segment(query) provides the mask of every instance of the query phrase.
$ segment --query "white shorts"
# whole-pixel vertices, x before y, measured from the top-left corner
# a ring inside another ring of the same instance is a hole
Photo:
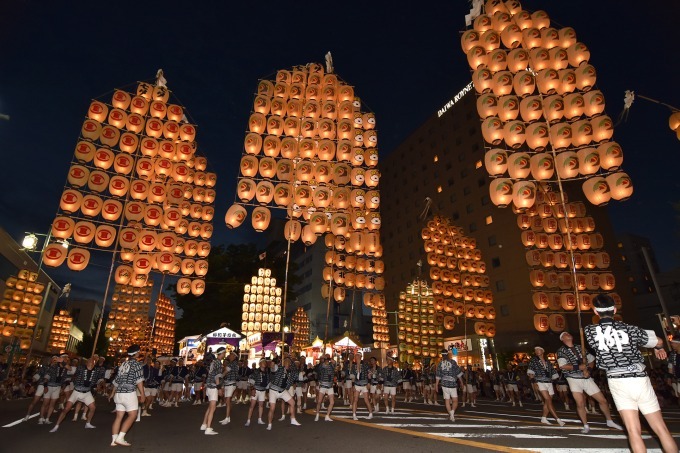
[[[116,393],[113,399],[116,406],[116,411],[125,412],[129,412],[138,410],[139,405],[137,397],[134,391],[127,393]]]
[[[44,393],[44,399],[58,399],[60,395],[61,389],[61,387],[51,387],[49,385]]]
[[[91,392],[84,392],[74,391],[71,395],[68,400],[72,405],[78,402],[82,402],[87,406],[94,403],[94,399]]]
[[[428,391],[432,389],[432,385],[428,384],[424,384],[423,386],[423,390],[426,391]]]
[[[218,399],[218,389],[216,388],[207,388],[206,391],[206,395],[208,399],[208,401],[217,401]]]
[[[569,386],[567,385],[560,384],[556,384],[556,389],[557,387],[558,392],[565,392],[569,390]]]
[[[343,386],[348,389],[352,388],[353,384],[353,382],[351,381],[345,381]]]
[[[144,389],[145,397],[153,397],[157,396],[158,390],[157,388],[146,388]]]
[[[284,402],[288,402],[291,398],[291,397],[290,393],[286,390],[280,392],[272,389],[270,389],[269,392],[269,403],[271,404],[275,404],[278,399],[282,399]]]
[[[443,396],[444,400],[451,399],[457,399],[458,397],[458,393],[457,388],[443,387],[442,388]]]
[[[74,383],[72,382],[68,384],[67,384],[64,389],[65,392],[73,392],[74,390]]]
[[[518,384],[507,384],[506,387],[507,390],[510,391],[515,392],[519,392]]]
[[[203,383],[193,383],[194,392],[196,393],[200,392],[203,386]]]
[[[182,383],[172,383],[171,387],[171,391],[174,392],[182,392],[184,388],[184,384]]]
[[[572,393],[585,393],[590,396],[591,396],[602,391],[600,389],[592,379],[582,379],[566,378]]]
[[[237,389],[242,390],[248,390],[249,386],[249,385],[248,381],[238,381],[237,384]]]
[[[224,386],[224,396],[227,398],[231,398],[236,388],[236,385],[234,384],[229,384]]]
[[[38,385],[36,390],[34,396],[41,397],[45,392],[45,386],[41,384],[42,385]]]
[[[610,391],[618,411],[625,410],[638,410],[644,415],[660,411],[660,407],[649,377],[633,377],[631,378],[620,378],[608,379],[608,383]]]
[[[358,392],[358,395],[361,396],[365,393],[368,393],[367,387],[364,385],[359,385],[355,386],[355,392]]]
[[[255,395],[251,397],[251,401],[265,402],[266,398],[266,390],[255,390]]]
[[[411,390],[412,388],[410,382],[403,382],[403,390]]]
[[[303,390],[302,385],[297,385],[295,389],[295,395],[296,395],[301,398],[303,395]]]
[[[369,390],[371,394],[381,393],[380,392],[380,390],[379,390],[377,385],[369,385]]]
[[[549,383],[537,382],[537,386],[539,391],[547,391],[550,396],[554,395],[554,387],[552,383]]]
[[[166,382],[163,387],[163,390],[166,391],[171,391],[171,384],[170,382]]]
[[[671,384],[672,388],[676,394],[680,393],[680,387],[678,383],[679,382],[672,382]],[[36,393],[37,395],[37,392]]]
[[[497,384],[494,384],[493,387],[494,391],[500,391],[501,386]]]
[[[477,392],[477,387],[474,385],[470,384],[466,384],[466,391],[469,393],[473,393]]]
[[[390,395],[395,396],[396,394],[396,387],[390,386],[384,386],[383,391],[384,395],[388,396]]]
[[[330,388],[329,388],[321,386],[319,388],[319,394],[321,395],[325,395],[334,396],[334,391],[332,387]]]

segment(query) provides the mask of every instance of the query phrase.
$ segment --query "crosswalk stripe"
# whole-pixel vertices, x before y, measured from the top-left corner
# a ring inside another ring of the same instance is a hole
[[[449,438],[497,438],[508,437],[526,439],[567,439],[567,436],[549,435],[543,435],[519,433],[461,433],[427,433],[429,434]]]

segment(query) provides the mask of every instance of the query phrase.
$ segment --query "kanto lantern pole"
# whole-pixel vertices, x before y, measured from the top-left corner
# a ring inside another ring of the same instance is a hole
[[[286,333],[284,327],[286,314],[286,310],[288,287],[288,279],[290,256],[291,244],[290,235],[288,235],[287,242],[286,264],[285,268],[284,281],[284,285],[283,306],[281,322],[282,326],[281,327],[282,337],[281,354],[283,358],[283,350],[284,352],[286,337],[285,339]]]
[[[112,274],[114,269],[116,252],[114,250],[112,257],[109,274],[106,286],[101,309],[101,315],[99,318],[97,327],[94,339],[93,349],[92,349],[91,357],[96,353],[96,349],[98,340],[100,333],[107,299],[110,288]]]
[[[662,318],[662,332],[664,332],[665,343],[669,350],[672,348],[665,332],[665,327],[663,322],[664,320],[675,340],[676,334],[675,327],[672,321],[668,319],[670,313],[666,305],[660,286],[656,277],[656,274],[652,265],[648,250],[645,246],[641,248],[649,272],[657,294],[662,310],[661,316]]]

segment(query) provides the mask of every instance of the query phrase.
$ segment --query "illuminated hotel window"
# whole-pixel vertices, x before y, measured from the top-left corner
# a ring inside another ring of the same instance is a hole
[[[488,225],[493,223],[493,219],[491,215],[487,216],[486,217],[486,224]]]
[[[620,242],[617,244],[618,248],[623,248],[623,244]]]
[[[480,160],[478,160],[475,165],[475,168],[478,169],[482,167],[482,161]]]
[[[439,160],[437,155],[435,155],[433,160],[434,162],[438,162],[438,160]]]
[[[437,191],[439,193],[441,193],[443,189],[442,190],[442,186],[438,186]]]

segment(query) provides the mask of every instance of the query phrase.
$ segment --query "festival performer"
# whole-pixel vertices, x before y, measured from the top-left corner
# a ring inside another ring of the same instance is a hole
[[[51,363],[45,373],[45,378],[47,381],[47,387],[43,397],[44,397],[40,417],[38,424],[51,424],[49,418],[54,411],[55,405],[60,396],[62,382],[65,377],[68,370],[66,366],[66,362],[67,358],[52,356]]]
[[[170,372],[171,378],[171,393],[170,400],[167,406],[170,407],[174,403],[174,407],[178,407],[178,402],[183,395],[185,384],[188,380],[189,370],[184,364],[184,360],[182,359],[172,358],[173,366]]]
[[[518,372],[516,367],[511,364],[507,364],[507,371],[502,375],[501,379],[505,386],[508,397],[513,406],[517,406],[515,400],[517,400],[520,407],[523,407],[521,396],[519,392],[520,373]]]
[[[466,386],[466,398],[470,403],[471,407],[477,407],[475,406],[478,389],[479,382],[477,372],[472,370],[472,366],[468,364],[464,375],[465,379],[464,379]],[[463,400],[462,407],[466,407],[466,400]]]
[[[49,364],[41,364],[33,375],[32,379],[34,383],[37,387],[35,393],[31,402],[29,405],[24,421],[28,421],[32,412],[33,408],[43,396],[45,390],[46,384],[46,380],[45,376],[49,367]],[[42,412],[41,417],[42,419]]]
[[[350,374],[354,376],[354,392],[352,400],[352,406],[353,420],[358,420],[356,413],[359,398],[363,397],[365,403],[369,414],[367,419],[373,419],[373,411],[371,403],[369,399],[369,393],[367,388],[369,376],[369,366],[362,359],[362,353],[358,352],[355,356],[355,362],[351,365]]]
[[[76,358],[69,361],[69,357],[68,354],[62,354],[61,358],[64,358],[65,364],[67,371],[62,383],[62,387],[63,391],[59,408],[63,410],[66,403],[74,390],[74,386],[73,377],[77,368],[80,364],[80,360]]]
[[[559,400],[562,401],[565,407],[565,410],[570,410],[569,401],[569,387],[567,379],[564,371],[560,367],[558,370],[558,377],[555,381],[555,385]],[[559,366],[559,357],[558,360],[558,368]]]
[[[57,432],[61,423],[76,402],[81,402],[87,406],[87,420],[85,426],[86,429],[92,429],[96,427],[91,424],[95,411],[95,402],[92,394],[92,390],[103,376],[103,372],[95,367],[95,360],[93,356],[87,362],[85,366],[79,366],[73,370],[74,391],[71,394],[64,408],[60,414],[54,427],[50,432],[52,433]]]
[[[262,419],[266,394],[270,380],[270,371],[268,367],[267,360],[263,358],[259,362],[259,368],[253,369],[249,375],[249,384],[252,388],[251,393],[251,400],[248,412],[248,417],[245,426],[249,426],[254,410],[256,403],[258,406],[258,425],[264,425],[265,423]]]
[[[208,364],[209,361],[209,368],[205,383],[206,389],[206,396],[208,400],[208,404],[200,430],[207,435],[214,435],[218,434],[212,429],[212,422],[220,392],[221,381],[223,376],[222,371],[222,362],[226,353],[226,347],[219,347],[215,352],[216,357],[212,359],[212,353],[209,357],[207,354],[205,359]]]
[[[96,354],[92,357],[95,359],[95,371],[99,378],[92,390],[93,396],[96,396],[97,394],[104,395],[106,394],[106,367],[104,366],[105,358]],[[74,406],[74,413],[73,420],[74,422],[78,420],[78,415],[83,408],[81,420],[86,421],[88,408],[82,402],[78,401]]]
[[[236,352],[234,350],[230,351],[224,364],[223,381],[223,392],[226,404],[226,417],[218,423],[225,425],[230,423],[230,419],[232,404],[232,397],[236,389],[236,385],[238,380],[238,373],[239,365]]]
[[[343,364],[342,370],[344,371],[343,392],[343,396],[344,404],[348,405],[352,405],[353,397],[354,377],[351,373],[351,366],[354,361],[354,354],[350,352],[347,357]]]
[[[544,357],[546,351],[540,346],[534,346],[535,355],[530,360],[527,372],[528,377],[535,379],[541,396],[543,400],[543,406],[541,423],[551,425],[547,418],[548,413],[552,414],[556,421],[561,426],[566,425],[557,415],[552,403],[552,398],[554,394],[553,380],[556,380],[558,376],[551,362]]]
[[[383,384],[382,371],[377,365],[377,359],[374,357],[369,357],[369,385],[370,399],[373,406],[375,412],[379,412],[379,405],[381,397]]]
[[[585,405],[585,393],[595,400],[599,405],[600,409],[605,417],[607,426],[614,429],[623,430],[623,427],[615,423],[612,418],[606,399],[590,375],[595,359],[591,354],[587,354],[587,364],[584,364],[582,350],[580,345],[574,345],[572,335],[566,331],[561,333],[559,338],[565,344],[557,350],[558,363],[565,376],[570,389],[576,403],[576,411],[583,424],[582,433],[587,434],[590,429],[587,420]],[[568,404],[566,409],[569,409]]]
[[[125,436],[136,420],[139,406],[139,401],[134,389],[139,391],[140,395],[139,399],[143,402],[145,400],[143,382],[144,380],[142,366],[136,359],[137,354],[141,351],[139,345],[133,344],[127,350],[128,359],[119,366],[117,375],[113,381],[113,390],[109,397],[109,401],[113,400],[115,404],[116,416],[112,426],[112,439],[111,446],[121,445],[124,446],[130,446],[131,444],[125,440]],[[127,418],[123,419],[127,413]]]
[[[594,312],[599,318],[598,324],[586,326],[584,330],[587,343],[596,354],[597,367],[606,371],[609,388],[615,404],[625,424],[632,450],[636,452],[647,451],[642,439],[639,412],[643,414],[647,422],[659,438],[664,452],[678,452],[678,447],[664,422],[658,401],[650,380],[645,371],[645,365],[638,347],[654,348],[655,356],[661,361],[667,357],[662,338],[657,338],[654,331],[649,331],[615,320],[616,309],[614,299],[606,294],[599,294],[592,301]]]
[[[496,401],[503,401],[505,398],[505,392],[502,377],[502,373],[499,371],[493,370],[491,376],[491,381],[492,379],[494,393],[496,397]]]
[[[267,430],[271,430],[274,413],[276,409],[276,403],[279,398],[289,405],[291,421],[291,425],[300,426],[300,424],[295,417],[295,401],[287,389],[291,387],[297,371],[292,365],[292,360],[288,357],[283,358],[283,365],[277,364],[278,360],[272,361],[270,366],[271,376],[269,395],[269,401],[270,407],[269,409]]]
[[[401,376],[402,388],[405,394],[404,399],[405,403],[411,402],[413,398],[413,394],[412,392],[413,388],[413,384],[414,374],[409,363],[405,363],[401,371]]]
[[[150,416],[149,411],[152,407],[152,405],[158,394],[158,389],[161,383],[160,369],[159,368],[160,363],[157,361],[153,362],[151,356],[146,357],[146,363],[143,367],[144,387],[145,400],[141,416]]]
[[[384,387],[383,391],[386,409],[384,414],[390,414],[390,408],[393,415],[396,403],[396,389],[401,380],[401,373],[394,365],[394,358],[388,355],[387,360],[387,366],[383,368]],[[391,399],[391,405],[389,404]]]
[[[298,371],[295,377],[294,388],[294,396],[296,400],[297,412],[298,414],[302,413],[303,407],[306,408],[306,397],[307,391],[306,372],[302,366],[299,359],[294,362],[295,367]]]
[[[322,357],[320,362],[316,368],[316,377],[318,380],[316,411],[315,421],[319,421],[320,410],[325,397],[327,395],[329,399],[329,403],[325,418],[325,421],[333,422],[330,416],[334,405],[334,395],[333,384],[335,373],[335,363],[331,360],[330,355],[327,354]]]
[[[198,361],[195,365],[193,374],[192,378],[194,390],[194,400],[193,405],[198,405],[202,404],[203,399],[205,390],[205,381],[207,377],[208,373],[208,369],[204,366],[203,361]]]
[[[308,365],[306,371],[307,372],[308,390],[309,395],[312,399],[312,401],[316,401],[317,377],[315,367],[311,365]]]
[[[251,371],[248,367],[246,361],[246,360],[239,360],[238,374],[237,387],[235,400],[235,404],[248,404],[250,399],[249,398],[249,388],[250,386],[248,381]]]
[[[437,366],[436,373],[435,390],[435,394],[438,394],[439,385],[441,384],[444,400],[447,412],[451,421],[455,421],[455,411],[458,405],[458,396],[457,389],[460,384],[461,389],[463,385],[462,377],[463,373],[456,361],[449,357],[449,351],[444,348],[441,352],[441,360]]]

